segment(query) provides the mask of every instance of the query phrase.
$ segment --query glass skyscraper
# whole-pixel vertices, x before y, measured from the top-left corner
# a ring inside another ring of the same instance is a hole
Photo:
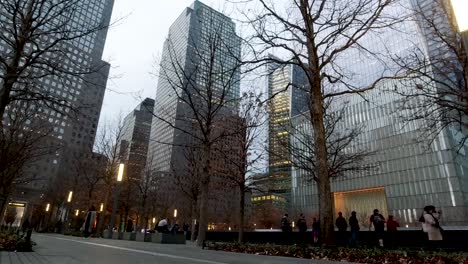
[[[357,212],[361,223],[367,224],[367,220],[373,209],[378,208],[387,216],[392,213],[405,226],[417,226],[423,207],[430,204],[442,209],[443,216],[441,221],[443,225],[468,225],[468,163],[466,157],[468,149],[466,145],[461,147],[457,153],[461,132],[453,127],[442,128],[439,134],[432,143],[428,140],[422,140],[421,130],[429,120],[419,119],[411,120],[411,116],[417,116],[417,109],[412,109],[402,106],[409,103],[416,105],[421,98],[412,98],[410,103],[397,94],[388,92],[397,88],[403,91],[410,91],[420,85],[418,80],[393,81],[384,81],[375,89],[364,94],[347,96],[335,104],[333,111],[340,111],[339,102],[347,102],[343,105],[345,113],[344,118],[337,129],[344,131],[355,126],[363,126],[363,132],[358,138],[346,151],[351,152],[363,148],[376,152],[364,161],[370,164],[376,164],[375,169],[358,173],[349,173],[342,177],[332,180],[335,212],[341,211],[347,218],[353,210]],[[416,48],[423,51],[428,58],[435,55],[440,49],[427,32],[423,30],[416,19],[402,24],[400,32],[382,32],[378,39],[373,35],[368,36],[364,45],[377,50],[390,47],[390,51],[403,57],[411,52]],[[292,197],[294,209],[312,215],[319,215],[317,187],[306,171],[298,168],[292,168]],[[344,66],[352,68],[367,78],[357,80],[363,86],[383,72],[382,68],[378,67],[369,60],[350,53],[342,62]],[[297,134],[291,136],[291,141],[295,148],[307,151],[307,147],[302,145],[306,140],[300,137],[312,136],[311,124],[306,115],[298,115],[291,120]],[[406,1],[407,5],[428,13],[433,2],[424,0],[416,1]],[[392,11],[410,12],[411,8]],[[382,46],[384,42],[387,47]]]
[[[36,118],[48,123],[53,130],[49,138],[45,144],[57,146],[56,150],[42,157],[37,161],[29,165],[23,172],[36,180],[21,186],[21,195],[28,195],[29,190],[43,192],[47,187],[48,183],[59,177],[66,177],[69,173],[68,166],[72,166],[74,159],[83,157],[84,153],[91,153],[94,142],[109,71],[110,65],[102,59],[107,32],[107,28],[110,23],[114,0],[88,0],[86,1],[75,1],[75,5],[55,17],[56,21],[52,19],[41,30],[36,44],[45,46],[54,42],[61,32],[52,28],[53,25],[64,24],[70,32],[66,37],[71,38],[63,41],[39,58],[42,62],[26,71],[29,76],[20,81],[34,80],[33,85],[29,86],[32,92],[64,102],[76,110],[72,112],[69,108],[60,105],[48,104],[41,102],[32,104],[26,100],[19,100],[10,104],[3,118],[5,119],[9,111],[20,109],[27,111],[34,111]],[[5,37],[0,39],[0,57],[8,61],[15,52],[5,40],[11,36],[7,32],[12,20],[11,13],[5,13],[0,10],[1,33]],[[47,16],[49,5],[54,1],[39,1],[36,8],[39,16]],[[93,27],[97,30],[84,36],[74,37],[77,32],[83,32]],[[50,74],[50,68],[47,63],[61,69],[62,73],[58,74]],[[28,43],[25,50],[25,54],[34,54],[33,43]],[[0,67],[0,72],[5,72],[5,69]],[[22,89],[18,83],[18,90]],[[26,199],[21,196],[17,199]]]
[[[158,196],[168,208],[177,208],[182,217],[189,217],[192,205],[187,193],[183,191],[197,186],[196,177],[200,171],[200,155],[203,135],[201,131],[206,124],[205,119],[211,118],[211,136],[218,135],[225,129],[236,129],[237,106],[240,95],[240,69],[237,67],[241,52],[241,39],[237,36],[235,23],[227,16],[196,0],[191,6],[186,8],[170,27],[168,36],[164,44],[160,66],[158,83],[148,152],[147,167],[161,175],[160,185],[165,186]],[[210,215],[217,216],[212,212],[227,206],[236,199],[234,195],[216,196],[212,196],[222,183],[226,184],[227,180],[211,175],[210,192]],[[223,167],[222,162],[216,157],[212,164],[212,170]],[[218,141],[212,145],[213,150],[216,144],[226,144]],[[213,151],[213,156],[218,155]],[[233,122],[231,127],[229,122]]]
[[[227,16],[196,0],[191,6],[186,8],[170,27],[168,37],[164,44],[154,110],[155,114],[153,120],[148,157],[153,156],[150,166],[158,171],[170,172],[173,168],[172,166],[186,159],[176,146],[193,143],[184,131],[192,126],[187,120],[187,116],[193,114],[182,101],[178,100],[178,96],[194,95],[198,93],[200,97],[205,96],[205,89],[196,88],[205,86],[210,69],[207,68],[210,57],[215,54],[212,65],[215,73],[211,76],[218,75],[211,79],[214,97],[223,95],[227,108],[235,105],[240,94],[240,70],[235,70],[237,63],[236,59],[240,58],[240,38],[236,35],[234,22]],[[181,74],[191,74],[196,76],[186,77]],[[193,92],[182,89],[200,89]],[[225,112],[235,112],[235,108],[230,110]],[[224,80],[230,78],[229,84]],[[224,73],[218,69],[226,69]],[[212,52],[216,48],[216,53]],[[232,78],[228,75],[233,74]]]
[[[307,91],[307,80],[304,72],[299,66],[293,65],[272,64],[269,65],[268,84],[268,97],[272,98],[269,103],[269,132],[268,136],[269,142],[269,175],[262,182],[263,187],[266,191],[279,194],[280,193],[286,194],[284,198],[288,198],[291,188],[291,163],[289,153],[289,143],[290,145],[289,128],[290,118],[307,110],[308,108],[309,97]]]

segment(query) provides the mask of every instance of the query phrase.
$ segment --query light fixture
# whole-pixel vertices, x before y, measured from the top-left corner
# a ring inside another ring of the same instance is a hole
[[[125,164],[121,163],[120,162],[118,171],[117,180],[119,182],[121,182],[123,178],[124,165]]]
[[[101,202],[100,208],[100,212],[103,212],[104,206],[103,202],[102,204]]]
[[[79,215],[79,211],[78,208],[75,212],[75,216],[78,216]]]
[[[47,203],[45,211],[48,212],[50,209],[50,203]]]
[[[461,32],[468,30],[468,18],[466,15],[466,10],[468,10],[468,1],[464,0],[451,0],[452,5],[453,9],[455,15],[459,30]]]
[[[174,218],[178,217],[177,216],[177,209],[174,209]]]
[[[231,227],[229,227],[228,230],[231,231]]]
[[[156,223],[156,219],[157,218],[153,217],[152,222],[154,225]]]
[[[73,193],[71,190],[68,195],[67,202],[71,202],[72,200]]]

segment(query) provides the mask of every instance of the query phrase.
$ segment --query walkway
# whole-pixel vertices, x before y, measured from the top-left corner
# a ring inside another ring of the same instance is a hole
[[[297,264],[307,263],[310,264],[316,264],[337,263],[339,262],[318,261],[290,258],[253,255],[225,252],[205,250],[189,245],[171,245],[118,240],[94,239],[85,240],[80,238],[66,236],[54,235],[33,234],[33,239],[38,245],[33,248],[35,252],[27,253],[0,252],[0,264],[46,264],[124,264],[128,263],[133,264],[153,263],[158,264],[185,264],[189,263],[202,264]]]

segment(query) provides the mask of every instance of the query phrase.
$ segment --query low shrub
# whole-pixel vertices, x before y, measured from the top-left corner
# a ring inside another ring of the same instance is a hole
[[[32,250],[33,242],[31,241],[27,241],[25,237],[25,236],[14,233],[8,232],[0,232],[0,250],[9,251],[27,252],[31,252]]]
[[[215,250],[263,255],[274,256],[280,256],[333,261],[343,261],[357,263],[379,264],[383,263],[418,264],[432,263],[437,264],[468,264],[468,252],[433,252],[410,250],[390,250],[374,248],[325,248],[313,247],[302,245],[290,245],[290,246],[266,244],[249,244],[225,243],[207,242],[207,248],[211,250]]]

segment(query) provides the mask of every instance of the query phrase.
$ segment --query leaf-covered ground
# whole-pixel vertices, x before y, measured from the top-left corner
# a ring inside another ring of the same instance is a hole
[[[402,249],[396,250],[390,250],[374,248],[324,248],[295,245],[288,246],[267,244],[248,244],[226,243],[219,243],[211,242],[206,244],[208,249],[261,255],[277,256],[281,256],[322,260],[343,261],[358,263],[368,263],[372,264],[383,263],[420,264],[468,264],[468,252],[458,252],[426,251],[406,250]]]

